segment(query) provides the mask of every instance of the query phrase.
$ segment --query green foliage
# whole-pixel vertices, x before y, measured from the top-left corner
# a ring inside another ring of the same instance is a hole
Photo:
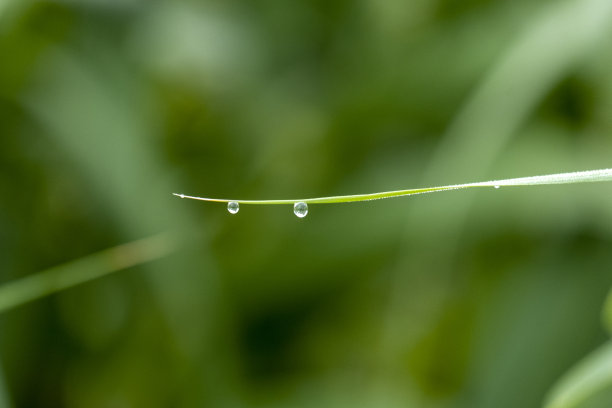
[[[423,186],[455,185],[469,181],[610,167],[612,123],[612,2],[605,0],[530,1],[370,0],[357,1],[139,0],[0,0],[0,304],[0,406],[280,407],[299,406],[505,408],[538,407],[563,373],[610,338],[601,325],[601,307],[612,283],[612,197],[608,183],[532,188],[470,188],[456,192],[350,205],[313,206],[306,222],[296,222],[291,212],[253,205],[230,217],[221,207],[175,199],[169,192],[202,192],[213,197],[322,197]],[[164,231],[181,240],[148,246],[133,244]],[[138,249],[128,263],[107,263],[124,245]],[[609,406],[610,394],[604,390],[584,402]],[[67,273],[72,278],[58,286],[56,279]]]

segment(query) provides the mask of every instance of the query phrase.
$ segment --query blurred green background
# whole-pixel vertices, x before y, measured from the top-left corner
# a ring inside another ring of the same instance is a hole
[[[306,219],[297,219],[289,206],[244,206],[234,217],[220,204],[181,200],[170,194],[265,199],[351,194],[611,167],[612,139],[612,3],[608,0],[466,0],[259,0],[79,0],[48,1],[0,0],[0,285],[114,246],[168,231],[173,253],[160,258],[3,312],[0,316],[0,407],[539,407],[560,376],[607,340],[600,314],[612,279],[612,187],[606,183],[452,192],[356,204],[312,205]],[[599,397],[600,407],[610,407],[612,399]]]

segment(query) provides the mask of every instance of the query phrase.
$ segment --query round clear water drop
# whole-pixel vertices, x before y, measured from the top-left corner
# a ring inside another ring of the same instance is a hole
[[[308,205],[304,202],[298,202],[294,204],[294,213],[297,217],[302,218],[304,218],[308,213]]]
[[[493,187],[496,189],[499,189],[500,187],[501,186],[497,185]]]
[[[234,201],[230,201],[227,206],[228,212],[232,214],[235,214],[239,212],[239,203]]]

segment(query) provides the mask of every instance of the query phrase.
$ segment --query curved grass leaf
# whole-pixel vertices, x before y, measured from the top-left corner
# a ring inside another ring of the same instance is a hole
[[[562,184],[609,181],[612,181],[612,169],[602,169],[598,170],[594,170],[526,177],[481,182],[424,188],[400,190],[367,194],[337,196],[301,199],[263,200],[252,200],[230,199],[209,198],[190,196],[182,194],[172,193],[178,197],[204,201],[228,203],[229,202],[236,202],[240,204],[274,205],[279,204],[293,204],[297,202],[304,202],[308,204],[323,204],[356,202],[399,197],[427,193],[478,187],[496,187]]]
[[[583,406],[598,395],[612,387],[612,342],[608,342],[584,359],[573,368],[555,385],[550,394],[544,407],[547,408],[574,408]],[[604,406],[612,406],[612,401],[608,401],[609,405]]]

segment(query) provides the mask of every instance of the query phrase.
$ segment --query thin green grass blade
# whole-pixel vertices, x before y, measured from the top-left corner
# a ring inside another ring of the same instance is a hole
[[[293,204],[297,202],[304,202],[308,204],[324,204],[357,202],[406,196],[420,194],[477,187],[525,186],[532,185],[568,184],[575,183],[612,181],[612,169],[601,169],[585,171],[516,178],[454,185],[402,190],[365,194],[299,199],[265,200],[250,200],[210,198],[198,197],[175,193],[172,193],[178,197],[204,201],[225,203],[234,202],[241,204],[270,205]]]
[[[607,297],[602,314],[604,326],[605,326],[609,334],[612,335],[612,290],[610,290]]]
[[[11,408],[12,406],[6,385],[5,378],[2,365],[0,363],[0,408]]]
[[[584,359],[568,372],[553,389],[550,394],[544,408],[573,408],[582,406],[588,400],[594,397],[598,394],[612,387],[612,342],[608,342]]]
[[[164,233],[111,248],[49,269],[5,284],[0,287],[0,313],[28,302],[123,269],[151,261],[165,256],[173,252],[175,246],[172,239]]]

